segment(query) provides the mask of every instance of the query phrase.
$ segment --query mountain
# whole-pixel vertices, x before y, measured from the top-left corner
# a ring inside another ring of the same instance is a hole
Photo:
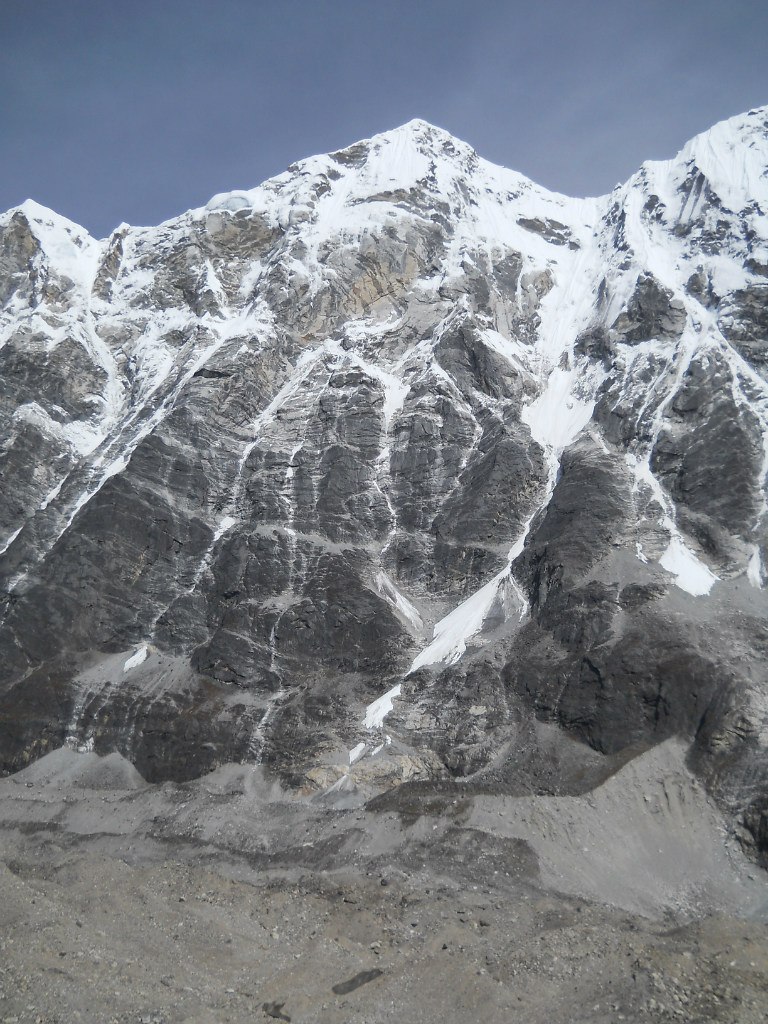
[[[8,774],[58,746],[123,754],[150,780],[190,779],[228,761],[254,762],[301,792],[373,794],[422,779],[524,794],[585,792],[637,755],[675,735],[688,745],[687,763],[723,808],[744,842],[768,852],[768,634],[765,586],[768,557],[768,106],[715,125],[667,162],[649,162],[608,196],[578,200],[549,192],[516,173],[491,165],[446,132],[418,120],[338,152],[302,161],[252,191],[227,193],[156,228],[121,226],[103,241],[31,201],[0,216],[0,544],[3,593],[0,764]]]

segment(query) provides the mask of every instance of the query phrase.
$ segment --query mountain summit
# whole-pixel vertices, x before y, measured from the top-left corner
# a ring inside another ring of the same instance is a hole
[[[568,199],[481,159],[470,147],[422,120],[297,164],[254,190],[230,192],[153,229],[122,225],[103,241],[31,201],[0,216],[1,568],[5,598],[0,636],[0,766],[10,773],[57,746],[122,753],[151,780],[191,778],[229,760],[256,763],[302,792],[379,793],[409,780],[455,780],[515,792],[573,792],[670,736],[682,738],[691,765],[749,843],[768,851],[766,615],[768,421],[768,107],[716,124],[667,162],[649,162],[607,197]]]

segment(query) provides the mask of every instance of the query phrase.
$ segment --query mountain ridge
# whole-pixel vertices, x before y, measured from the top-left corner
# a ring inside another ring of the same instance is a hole
[[[100,239],[92,235],[81,225],[30,197],[18,204],[0,212],[0,218],[19,212],[32,212],[35,217],[52,214],[58,219],[66,222],[67,226],[87,235],[89,240],[105,242],[115,233],[131,227],[136,229],[158,227],[173,223],[190,214],[198,213],[208,208],[209,204],[220,197],[248,194],[257,191],[266,184],[281,178],[291,171],[287,170],[274,175],[250,189],[225,191],[215,195],[203,206],[190,208],[155,225],[131,225],[124,222],[118,225],[107,235]],[[716,134],[724,134],[726,127],[735,128],[742,124],[750,126],[750,119],[763,118],[768,110],[768,103],[721,120],[690,138],[673,157],[645,161],[635,174],[647,165],[663,167],[668,167],[680,162],[680,158],[689,153],[694,160],[696,151]],[[393,128],[382,131],[368,138],[362,138],[335,152],[340,154],[359,146],[388,140],[403,133],[436,135],[454,145],[458,144],[472,155],[479,156],[472,146],[455,136],[449,131],[418,116]],[[479,158],[483,163],[504,171],[557,198],[578,200],[603,199],[628,183],[634,175],[624,182],[618,182],[610,192],[586,196],[575,196],[537,185],[533,179],[506,166]],[[305,156],[289,166],[293,168],[307,166],[319,159],[332,157],[334,153]]]

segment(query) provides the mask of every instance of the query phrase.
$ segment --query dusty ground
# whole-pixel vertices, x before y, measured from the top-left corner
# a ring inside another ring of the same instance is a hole
[[[58,752],[0,784],[0,1022],[223,1024],[277,1019],[332,1024],[503,1021],[540,1024],[658,1021],[763,1023],[768,1017],[768,890],[761,872],[744,860],[713,808],[682,766],[679,749],[667,745],[634,762],[584,798],[520,798],[410,789],[365,806],[336,807],[271,791],[251,769],[232,766],[190,785],[147,786],[121,758]]]

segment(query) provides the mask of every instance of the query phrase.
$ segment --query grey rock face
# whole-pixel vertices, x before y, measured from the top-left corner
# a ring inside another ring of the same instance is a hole
[[[678,340],[684,329],[686,322],[686,309],[684,303],[669,289],[665,288],[650,274],[642,274],[638,279],[635,289],[625,309],[617,318],[613,325],[613,330],[621,341],[631,344],[636,344],[653,339],[663,339]]]
[[[721,311],[718,322],[723,334],[740,354],[753,365],[764,376],[768,359],[768,284],[753,283],[750,287],[737,290],[721,303]],[[755,275],[764,276],[759,265],[747,261],[752,268]]]
[[[226,761],[260,762],[298,788],[324,790],[337,783],[379,789],[436,775],[524,791],[577,789],[582,775],[678,734],[691,742],[691,764],[755,845],[766,849],[766,497],[768,410],[764,265],[768,259],[768,111],[762,109],[716,126],[667,164],[649,164],[607,198],[572,201],[483,161],[466,145],[421,121],[297,166],[250,192],[226,194],[155,229],[121,228],[102,242],[32,202],[0,218],[0,549],[5,600],[0,635],[0,765],[9,772],[60,744],[129,756],[146,778],[188,779]],[[723,151],[739,166],[732,175],[711,154]]]

